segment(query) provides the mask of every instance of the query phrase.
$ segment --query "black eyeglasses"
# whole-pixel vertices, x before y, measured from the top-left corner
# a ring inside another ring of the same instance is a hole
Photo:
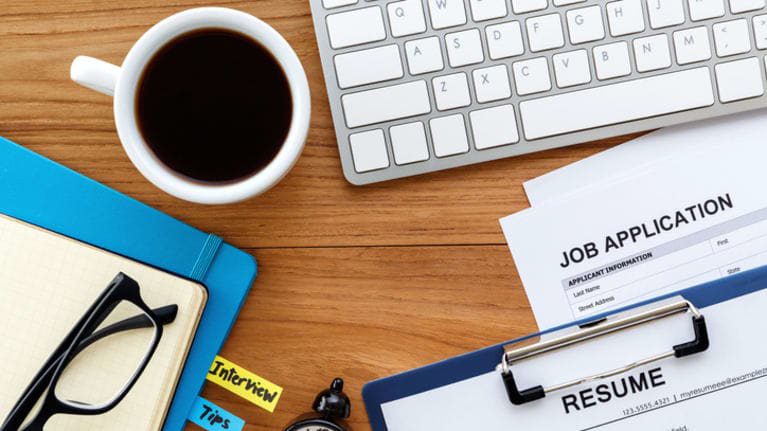
[[[148,307],[141,297],[138,283],[123,273],[119,273],[80,319],[33,378],[0,427],[0,431],[41,431],[48,420],[56,414],[83,415],[99,415],[110,411],[124,399],[146,368],[158,345],[163,333],[163,326],[174,321],[178,310],[177,305],[170,305],[153,310]],[[101,327],[107,320],[134,315],[107,326]],[[122,334],[118,339],[107,339],[116,334]],[[104,364],[102,359],[108,359],[110,364]],[[89,348],[97,343],[98,348]],[[119,349],[119,354],[115,354],[115,349]]]

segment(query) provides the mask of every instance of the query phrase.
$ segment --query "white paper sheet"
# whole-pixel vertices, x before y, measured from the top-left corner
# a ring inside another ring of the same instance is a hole
[[[585,191],[503,218],[501,223],[539,326],[545,329],[748,269],[767,264],[767,193],[763,190],[767,180],[767,144],[757,148],[749,141],[725,142],[730,152],[689,153],[683,158],[669,159],[643,174],[610,183],[590,187]]]
[[[606,184],[646,172],[659,163],[669,159],[684,159],[690,152],[711,151],[714,158],[717,152],[726,153],[732,151],[730,147],[733,142],[739,142],[739,151],[747,151],[767,145],[767,110],[761,110],[726,117],[676,126],[659,130],[523,183],[529,201],[534,208],[568,196],[588,191],[590,187]]]
[[[767,327],[763,311],[767,306],[767,292],[762,291],[702,309],[707,321],[711,342],[710,350],[686,358],[665,360],[604,380],[553,393],[543,399],[520,406],[512,406],[507,399],[499,372],[494,372],[381,405],[389,431],[489,431],[493,430],[578,431],[594,430],[605,431],[707,431],[767,429],[767,414],[762,406],[767,384],[767,344],[753,341],[762,339]],[[513,370],[522,388],[540,384],[562,383],[571,376],[583,377],[593,371],[600,372],[635,360],[668,350],[673,343],[690,340],[691,323],[687,315],[679,319],[659,321],[629,334],[617,334],[575,348],[562,350],[515,366]],[[634,379],[633,389],[625,390],[623,384],[633,387],[629,379]]]

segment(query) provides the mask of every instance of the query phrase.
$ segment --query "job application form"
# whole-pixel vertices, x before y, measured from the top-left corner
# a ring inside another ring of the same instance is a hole
[[[587,191],[512,215],[500,221],[540,328],[545,329],[639,301],[767,264],[767,193],[763,190],[767,180],[767,146],[744,154],[737,151],[716,153],[716,158],[704,153],[666,161],[641,174],[612,183],[591,187]]]

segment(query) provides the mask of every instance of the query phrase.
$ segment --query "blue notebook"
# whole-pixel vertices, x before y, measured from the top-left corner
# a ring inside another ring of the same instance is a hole
[[[217,236],[200,231],[156,210],[5,139],[0,138],[0,212],[26,222],[202,283],[208,288],[208,300],[164,426],[165,431],[182,430],[205,380],[207,371],[224,343],[256,276],[257,266],[252,256],[225,243]]]
[[[372,429],[376,431],[462,431],[468,429],[560,430],[657,429],[692,429],[706,431],[742,428],[726,423],[734,417],[743,417],[751,429],[765,429],[767,418],[761,405],[762,395],[767,388],[766,346],[761,340],[767,328],[764,312],[767,308],[767,266],[727,277],[577,322],[480,350],[369,383],[363,389],[363,397]],[[522,373],[516,373],[511,381],[516,391],[515,379],[536,376],[518,387],[528,399],[514,398],[499,369],[506,345],[529,341],[541,335],[548,341],[557,333],[572,333],[606,323],[620,316],[658,307],[675,300],[693,304],[705,319],[702,332],[710,334],[700,338],[698,328],[683,316],[672,326],[660,321],[649,333],[605,340],[601,351],[599,345],[563,344],[560,353],[572,349],[573,355],[550,358],[547,363],[546,356],[520,355],[511,370],[523,363]],[[592,374],[580,368],[601,361],[619,365],[633,364],[637,366],[623,371],[613,366],[598,370],[614,370],[595,379],[577,380]],[[607,385],[627,378],[650,383],[630,393],[610,393]],[[696,341],[706,339],[704,349],[684,352],[686,347],[700,344],[688,341],[693,328]],[[655,362],[634,362],[660,352],[673,355]],[[647,347],[647,338],[658,343],[637,357],[634,346]],[[572,389],[547,391],[562,382],[573,382]],[[562,379],[562,370],[575,376]],[[711,402],[717,403],[714,408],[700,407]],[[552,381],[537,381],[543,376],[550,376]],[[668,343],[677,336],[682,344]],[[531,357],[532,366],[523,367]],[[556,362],[563,357],[568,359],[566,363]]]

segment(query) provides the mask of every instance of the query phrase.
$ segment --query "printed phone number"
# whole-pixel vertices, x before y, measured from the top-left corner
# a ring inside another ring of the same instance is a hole
[[[672,399],[668,397],[664,397],[658,399],[654,401],[644,403],[624,409],[622,411],[624,417],[631,416],[642,413],[659,408],[672,403]]]

